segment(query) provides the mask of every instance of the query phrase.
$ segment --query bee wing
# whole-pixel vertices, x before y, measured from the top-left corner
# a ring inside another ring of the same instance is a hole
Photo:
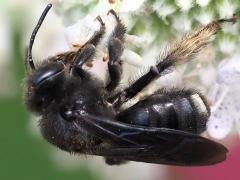
[[[223,161],[226,157],[227,150],[223,145],[199,136],[181,131],[164,128],[158,128],[138,126],[123,123],[103,117],[102,117],[88,115],[83,118],[81,117],[81,122],[88,131],[107,142],[112,141],[107,146],[99,147],[92,151],[92,154],[103,156],[112,157],[122,160],[126,160],[160,164],[179,165],[186,166],[209,165]]]

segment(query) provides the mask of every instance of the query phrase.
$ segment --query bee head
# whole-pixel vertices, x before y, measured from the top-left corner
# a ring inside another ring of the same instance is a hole
[[[64,70],[65,68],[63,64],[59,62],[54,62],[52,63],[48,63],[34,70],[27,81],[27,92],[26,96],[27,100],[26,101],[29,108],[30,109],[36,112],[41,112],[44,107],[48,104],[55,100],[60,96],[64,82],[64,75],[65,71]]]

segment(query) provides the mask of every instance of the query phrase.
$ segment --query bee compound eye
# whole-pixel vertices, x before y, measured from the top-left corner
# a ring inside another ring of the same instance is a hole
[[[50,63],[43,67],[37,70],[33,76],[32,81],[33,86],[36,87],[40,87],[44,82],[51,81],[55,79],[62,73],[64,69],[64,65],[62,63],[58,62],[59,63]]]
[[[68,108],[64,107],[60,109],[60,114],[65,121],[72,122],[74,119],[75,121],[75,118],[73,110],[70,108]]]

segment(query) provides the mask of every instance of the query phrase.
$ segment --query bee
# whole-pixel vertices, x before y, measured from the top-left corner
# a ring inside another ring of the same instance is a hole
[[[171,45],[161,57],[159,61],[137,80],[121,91],[116,91],[122,74],[122,67],[121,56],[123,52],[126,27],[113,9],[108,12],[117,21],[112,33],[109,37],[107,46],[109,61],[108,59],[109,82],[105,84],[89,72],[84,69],[83,65],[92,60],[97,48],[107,28],[99,15],[96,19],[100,23],[100,27],[87,42],[76,50],[63,53],[48,58],[36,67],[32,57],[32,48],[36,35],[48,12],[53,5],[49,3],[43,12],[31,36],[25,59],[27,74],[25,100],[27,108],[33,113],[41,117],[39,123],[42,136],[50,143],[65,151],[72,153],[103,156],[108,165],[121,164],[127,161],[132,161],[170,165],[191,166],[211,165],[225,160],[227,149],[223,145],[198,135],[206,130],[206,123],[210,115],[210,109],[204,96],[194,89],[176,89],[165,91],[159,91],[147,96],[135,104],[125,109],[121,108],[123,104],[133,98],[155,79],[165,75],[171,67],[188,62],[202,47],[206,45],[209,39],[221,29],[221,25],[225,22],[234,22],[235,18],[217,20],[195,30]]]

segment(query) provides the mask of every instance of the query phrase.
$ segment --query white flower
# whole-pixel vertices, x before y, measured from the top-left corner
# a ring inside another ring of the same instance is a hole
[[[86,6],[92,3],[94,0],[86,0],[88,1],[84,0],[51,0],[51,1],[54,5],[58,5],[62,6],[66,8],[67,7],[71,7],[75,5],[80,4]]]
[[[207,124],[207,130],[210,136],[217,139],[222,139],[233,130],[233,127],[237,128],[238,132],[240,132],[239,126],[240,122],[240,113],[239,115],[240,107],[240,93],[239,95],[240,87],[240,54],[235,54],[232,58],[224,61],[219,65],[217,72],[217,76],[216,83],[210,91],[208,98],[213,105],[211,109],[211,115]]]
[[[135,1],[131,0],[122,0],[121,4],[120,2],[120,7],[119,12],[129,12],[138,10],[144,2],[144,0],[133,0]]]
[[[196,2],[199,6],[204,7],[208,5],[210,1],[211,0],[196,0]]]
[[[240,81],[240,54],[235,54],[229,59],[227,59],[220,63],[219,68],[218,66],[217,81],[218,84],[222,84],[231,86],[236,85],[240,85],[239,83]]]
[[[216,139],[222,139],[224,138],[231,132],[234,125],[234,122],[239,121],[239,117],[240,118],[238,114],[239,110],[236,109],[236,103],[239,103],[238,99],[239,100],[240,100],[239,95],[236,94],[236,90],[238,92],[240,89],[238,88],[230,88],[230,86],[228,86],[216,84],[211,93],[211,95],[209,95],[209,98],[212,99],[213,106],[211,108],[211,115],[208,121],[207,126],[207,131],[210,136]]]
[[[230,34],[235,36],[236,37],[240,36],[239,35],[238,29],[239,27],[238,23],[234,24],[225,23],[223,24],[222,25],[222,30],[224,34]]]
[[[220,51],[224,52],[223,53],[231,55],[234,51],[236,49],[236,45],[235,40],[230,38],[230,37],[225,36],[219,40],[219,47]]]
[[[140,36],[126,34],[125,38],[125,42],[129,44],[132,44],[137,47],[146,47],[146,45],[149,45],[150,41],[151,43],[153,39],[152,38],[153,35],[150,36],[150,34],[146,32],[147,33],[142,34],[142,37],[138,37]]]
[[[219,13],[220,18],[227,18],[232,17],[235,12],[236,8],[238,7],[237,4],[235,4],[228,0],[223,0],[223,2],[219,4],[219,9],[218,7]]]
[[[216,73],[216,69],[212,66],[211,65],[207,66],[205,64],[205,67],[200,68],[199,75],[200,82],[205,86],[203,87],[210,87],[213,83],[215,79]]]
[[[174,18],[172,26],[177,30],[178,30],[185,33],[185,32],[189,32],[191,29],[191,21],[188,17],[187,14],[182,14],[180,15],[175,18]]]
[[[212,21],[214,17],[213,13],[214,12],[209,10],[203,9],[202,8],[199,14],[195,16],[195,19],[201,23],[201,24],[205,25]]]
[[[170,4],[165,2],[166,1],[156,1],[153,5],[153,10],[156,11],[156,12],[158,15],[160,17],[164,19],[165,19],[166,16],[170,15],[176,11],[176,7]]]
[[[87,15],[84,19],[80,20],[75,24],[67,27],[65,31],[65,34],[68,42],[70,46],[73,44],[77,44],[81,46],[87,42],[87,40],[89,40],[94,33],[94,31],[95,31],[99,30],[100,26],[99,22],[94,20],[96,18],[89,15]]]
[[[107,12],[110,9],[112,9],[112,7],[110,3],[109,4],[107,0],[102,1],[104,0],[98,1],[98,3],[96,4],[91,2],[94,0],[88,1],[80,0],[55,0],[53,1],[54,5],[53,8],[54,12],[60,16],[63,21],[65,25],[69,25],[85,17],[86,16],[86,12],[81,9],[87,9],[87,13],[92,15],[93,16],[97,16]]]
[[[194,3],[193,0],[175,0],[176,3],[178,7],[181,7],[179,8],[183,11],[187,11],[192,8]]]

